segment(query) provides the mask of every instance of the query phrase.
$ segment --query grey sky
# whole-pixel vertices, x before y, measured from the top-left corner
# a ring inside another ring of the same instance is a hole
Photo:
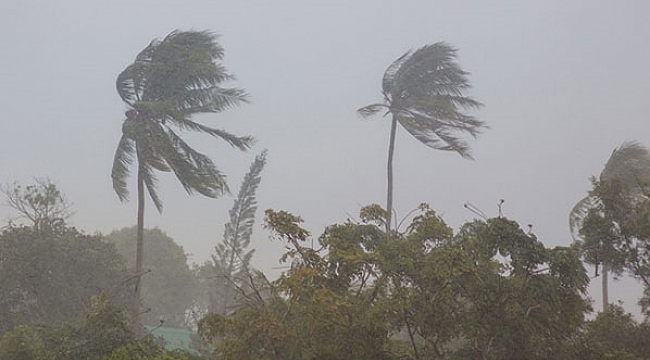
[[[0,6],[0,106],[4,123],[0,135],[0,182],[29,182],[32,176],[50,176],[68,196],[77,209],[71,223],[87,232],[106,231],[135,224],[135,202],[120,204],[111,187],[110,168],[125,109],[114,88],[115,77],[151,39],[163,37],[173,30],[210,30],[218,34],[226,50],[225,65],[238,79],[229,84],[247,89],[253,104],[201,118],[208,125],[258,137],[256,148],[243,154],[209,137],[191,137],[192,144],[211,156],[228,177],[234,194],[253,157],[266,147],[270,151],[258,193],[260,212],[266,208],[283,209],[301,215],[317,237],[325,226],[356,215],[362,205],[385,202],[385,167],[389,122],[379,116],[363,121],[354,112],[360,107],[380,100],[380,83],[384,68],[407,50],[443,40],[458,48],[460,65],[469,72],[474,87],[469,94],[486,105],[474,114],[492,127],[471,144],[476,161],[466,161],[456,154],[431,150],[399,130],[395,160],[395,206],[399,218],[422,202],[428,202],[454,229],[474,216],[462,207],[469,201],[490,215],[497,215],[497,199],[505,199],[504,214],[524,225],[529,223],[547,247],[571,243],[567,222],[568,211],[590,188],[589,177],[599,173],[613,149],[630,139],[650,146],[647,105],[650,94],[650,2],[644,1],[298,1],[146,1],[4,1]],[[187,195],[171,175],[160,177],[164,212],[160,216],[149,203],[145,226],[159,226],[192,254],[193,262],[205,261],[221,237],[232,198],[213,200]],[[283,244],[271,242],[266,232],[257,227],[252,245],[257,248],[254,263],[265,272],[275,266]],[[612,298],[616,299],[625,286],[641,286],[628,282],[614,285]],[[9,209],[1,208],[0,217],[9,218]],[[623,298],[633,304],[636,293]]]

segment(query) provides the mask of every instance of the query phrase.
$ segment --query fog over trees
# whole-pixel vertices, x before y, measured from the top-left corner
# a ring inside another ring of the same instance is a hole
[[[491,4],[357,3],[215,4],[200,0],[183,5],[130,3],[107,6],[73,1],[58,5],[24,3],[7,5],[3,43],[8,54],[0,59],[1,91],[6,129],[0,136],[0,306],[0,359],[197,360],[201,359],[300,360],[328,359],[557,360],[650,359],[650,169],[645,102],[650,85],[649,5],[596,3]]]

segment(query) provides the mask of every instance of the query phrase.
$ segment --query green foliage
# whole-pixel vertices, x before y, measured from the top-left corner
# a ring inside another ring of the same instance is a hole
[[[55,184],[46,178],[36,178],[34,184],[23,186],[19,184],[6,185],[0,188],[5,198],[6,204],[18,212],[20,218],[26,219],[35,229],[63,226],[65,222],[71,215],[71,205]]]
[[[636,276],[641,273],[635,267],[644,265],[636,260],[634,253],[646,245],[639,246],[638,237],[639,224],[630,225],[645,217],[636,215],[644,212],[636,207],[643,207],[643,203],[647,201],[647,187],[650,183],[650,153],[648,149],[634,142],[627,142],[613,151],[598,179],[592,178],[593,187],[588,196],[579,201],[574,207],[569,215],[569,225],[576,244],[586,262],[595,266],[597,276],[599,264],[603,266],[603,310],[607,310],[607,271],[612,270],[619,276],[628,270]],[[645,284],[650,285],[650,281]]]
[[[44,322],[62,322],[75,316],[84,309],[94,295],[105,292],[118,304],[125,304],[129,288],[125,281],[128,276],[125,265],[112,244],[103,243],[101,236],[84,235],[73,228],[63,226],[48,230],[22,226],[10,226],[0,231],[0,333],[22,324],[34,324]]]
[[[135,61],[119,74],[116,83],[118,93],[129,108],[122,126],[122,134],[115,152],[111,176],[114,190],[121,201],[128,200],[127,180],[132,162],[137,161],[137,184],[138,200],[135,275],[135,289],[132,310],[135,317],[140,313],[144,218],[145,188],[158,211],[162,211],[162,202],[156,191],[157,180],[155,172],[173,172],[185,190],[190,194],[196,192],[208,197],[215,198],[229,191],[224,176],[209,157],[195,150],[178,135],[177,131],[191,131],[208,134],[225,141],[230,145],[244,151],[252,145],[253,138],[249,136],[239,136],[195,122],[191,118],[194,114],[218,112],[248,100],[243,90],[221,87],[221,83],[233,77],[218,63],[223,57],[223,49],[217,42],[217,36],[208,32],[190,31],[186,32],[174,31],[162,40],[154,40],[136,56]]]
[[[465,133],[476,137],[486,125],[463,111],[480,107],[480,103],[464,94],[471,86],[466,76],[468,73],[460,69],[456,61],[456,49],[445,43],[439,42],[431,45],[426,45],[413,52],[409,51],[393,62],[385,71],[382,83],[383,103],[377,103],[366,106],[356,111],[362,116],[367,117],[384,110],[386,115],[392,115],[391,130],[388,153],[388,176],[386,229],[390,231],[392,214],[393,180],[392,162],[395,144],[395,131],[398,123],[420,142],[434,149],[457,152],[463,157],[472,159],[469,146],[458,134]]]
[[[413,52],[409,51],[392,63],[385,72],[382,84],[382,91],[385,103],[369,105],[358,110],[361,115],[368,116],[384,109],[395,118],[407,131],[424,144],[435,149],[453,151],[457,152],[464,157],[470,157],[469,148],[465,142],[453,133],[466,132],[475,137],[485,125],[484,123],[462,112],[462,110],[480,107],[480,103],[464,95],[465,91],[471,87],[466,77],[468,73],[460,69],[456,61],[456,49],[445,43],[440,42],[430,45],[426,45]]]
[[[134,338],[129,319],[124,309],[110,302],[105,294],[100,294],[92,299],[90,307],[84,314],[69,322],[42,324],[34,327],[18,326],[0,337],[0,359],[57,360],[89,360],[94,359],[121,360],[199,360],[200,356],[181,351],[166,351],[149,336],[144,339],[138,340]]]
[[[180,245],[158,228],[145,230],[144,255],[143,266],[147,271],[142,280],[143,303],[149,311],[141,315],[143,324],[154,326],[159,325],[162,317],[165,326],[186,326],[186,311],[191,308],[194,298],[197,294],[195,275],[189,267],[187,256]],[[114,231],[104,238],[107,243],[114,244],[118,251],[127,261],[132,270],[134,266],[135,254],[134,240],[136,236],[136,227],[130,227]]]
[[[533,235],[524,233],[516,222],[501,218],[494,218],[484,222],[477,222],[466,225],[457,238],[458,244],[474,257],[476,278],[464,287],[468,310],[465,315],[467,322],[463,331],[468,341],[462,352],[487,359],[549,359],[565,348],[567,340],[574,336],[582,323],[584,314],[591,309],[583,298],[588,282],[584,268],[572,249],[564,248],[546,249]]]
[[[16,327],[10,332],[5,333],[0,339],[0,359],[7,359],[36,360],[45,359],[46,348],[43,342],[33,330],[26,326],[21,325]]]
[[[628,360],[643,360],[650,359],[650,326],[647,322],[638,324],[634,319],[631,314],[625,313],[621,307],[612,305],[607,312],[598,313],[597,318],[586,323],[584,331],[575,348],[580,352],[581,359],[600,360]]]
[[[154,40],[136,56],[136,60],[118,75],[116,87],[119,95],[128,106],[127,117],[123,124],[123,134],[116,151],[112,174],[114,189],[121,200],[127,200],[126,178],[129,174],[128,166],[136,159],[139,167],[138,174],[158,210],[162,210],[162,203],[155,191],[156,179],[153,171],[173,172],[189,194],[195,191],[209,197],[216,197],[228,190],[223,176],[208,157],[194,150],[173,130],[172,126],[181,131],[196,131],[220,138],[243,151],[251,145],[253,139],[248,136],[238,136],[191,121],[192,114],[218,112],[246,101],[246,95],[242,89],[220,87],[221,83],[233,77],[218,63],[224,56],[223,48],[216,41],[217,37],[209,32],[174,31],[162,40]]]
[[[266,151],[263,151],[253,162],[240,187],[238,195],[229,213],[230,221],[226,224],[222,241],[215,246],[215,254],[211,255],[211,260],[202,266],[200,275],[208,293],[208,307],[209,311],[225,313],[232,311],[240,292],[249,290],[247,286],[250,271],[249,266],[254,250],[248,250],[253,229],[255,214],[257,210],[257,203],[255,194],[261,180],[260,174],[266,162]]]
[[[329,226],[318,240],[320,246],[317,250],[301,246],[309,237],[309,232],[300,226],[302,219],[289,213],[266,210],[266,227],[287,244],[288,250],[283,259],[291,262],[291,267],[274,282],[262,281],[253,286],[259,296],[251,296],[246,304],[230,315],[210,314],[199,323],[199,334],[215,344],[215,356],[224,359],[463,359],[550,359],[569,350],[568,343],[576,337],[589,306],[583,297],[589,280],[573,248],[546,249],[533,235],[525,233],[515,222],[502,218],[466,224],[456,235],[433,210],[423,204],[404,233],[394,231],[388,236],[383,230],[380,207],[372,206],[362,209],[362,223],[346,223]]]

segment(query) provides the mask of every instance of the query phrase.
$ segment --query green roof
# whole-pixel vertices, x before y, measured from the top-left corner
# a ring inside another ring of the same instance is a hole
[[[145,327],[154,337],[158,337],[162,338],[165,342],[165,350],[179,350],[190,351],[191,337],[190,337],[194,332],[188,329],[184,328],[161,327],[145,326]]]

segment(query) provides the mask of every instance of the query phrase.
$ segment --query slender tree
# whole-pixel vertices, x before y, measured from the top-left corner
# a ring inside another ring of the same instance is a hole
[[[605,238],[598,239],[596,243],[585,241],[584,230],[585,221],[588,217],[590,212],[598,212],[611,223],[618,221],[602,202],[598,195],[592,191],[587,196],[576,203],[569,215],[569,226],[573,237],[576,242],[582,245],[582,250],[586,260],[596,266],[596,274],[598,274],[598,266],[601,265],[602,283],[602,292],[603,312],[607,311],[609,303],[608,292],[608,277],[611,265],[604,255],[605,250],[611,246]],[[598,179],[601,183],[614,180],[618,181],[628,191],[634,201],[643,198],[643,185],[650,184],[650,153],[648,149],[635,142],[626,142],[613,151]]]
[[[465,158],[472,159],[469,146],[457,133],[468,133],[475,137],[487,125],[462,111],[480,107],[481,103],[465,95],[465,91],[471,87],[467,77],[468,73],[460,69],[456,61],[456,49],[445,43],[440,42],[432,45],[427,45],[413,52],[409,51],[392,63],[385,72],[382,83],[383,103],[376,103],[360,108],[357,112],[365,118],[385,109],[385,115],[392,115],[387,166],[387,207],[388,215],[387,230],[390,231],[393,206],[393,159],[395,144],[396,129],[398,123],[423,144],[435,149],[456,152]]]
[[[252,233],[257,203],[255,194],[261,180],[260,174],[266,162],[266,151],[263,151],[253,162],[241,185],[238,195],[229,213],[230,220],[225,226],[223,241],[215,246],[215,253],[211,258],[211,264],[218,288],[213,290],[217,290],[216,298],[211,301],[211,311],[218,311],[223,314],[227,313],[233,302],[234,287],[242,288],[248,279],[250,260],[255,250],[248,249]]]
[[[113,187],[121,201],[126,201],[128,197],[126,180],[129,174],[129,166],[135,161],[137,165],[137,222],[135,291],[133,313],[138,317],[141,285],[145,199],[145,188],[158,212],[162,211],[162,202],[157,193],[155,171],[173,172],[188,193],[197,192],[208,197],[215,198],[229,191],[224,176],[216,167],[209,157],[195,150],[178,135],[176,131],[194,131],[220,138],[239,150],[247,150],[254,140],[249,136],[239,136],[195,122],[191,118],[194,114],[218,112],[247,101],[247,96],[242,89],[221,87],[221,83],[233,78],[218,61],[222,59],[225,50],[217,43],[217,36],[209,32],[188,32],[174,31],[162,40],[154,40],[136,56],[136,60],[118,75],[116,83],[118,94],[127,105],[126,117],[122,126],[122,135],[116,150],[112,170]]]
[[[0,186],[0,193],[4,196],[6,205],[13,209],[18,213],[18,217],[28,221],[37,231],[43,228],[51,228],[57,225],[63,225],[66,220],[73,215],[72,204],[51,180],[47,178],[34,178],[34,183],[26,186],[21,185],[16,183]]]

